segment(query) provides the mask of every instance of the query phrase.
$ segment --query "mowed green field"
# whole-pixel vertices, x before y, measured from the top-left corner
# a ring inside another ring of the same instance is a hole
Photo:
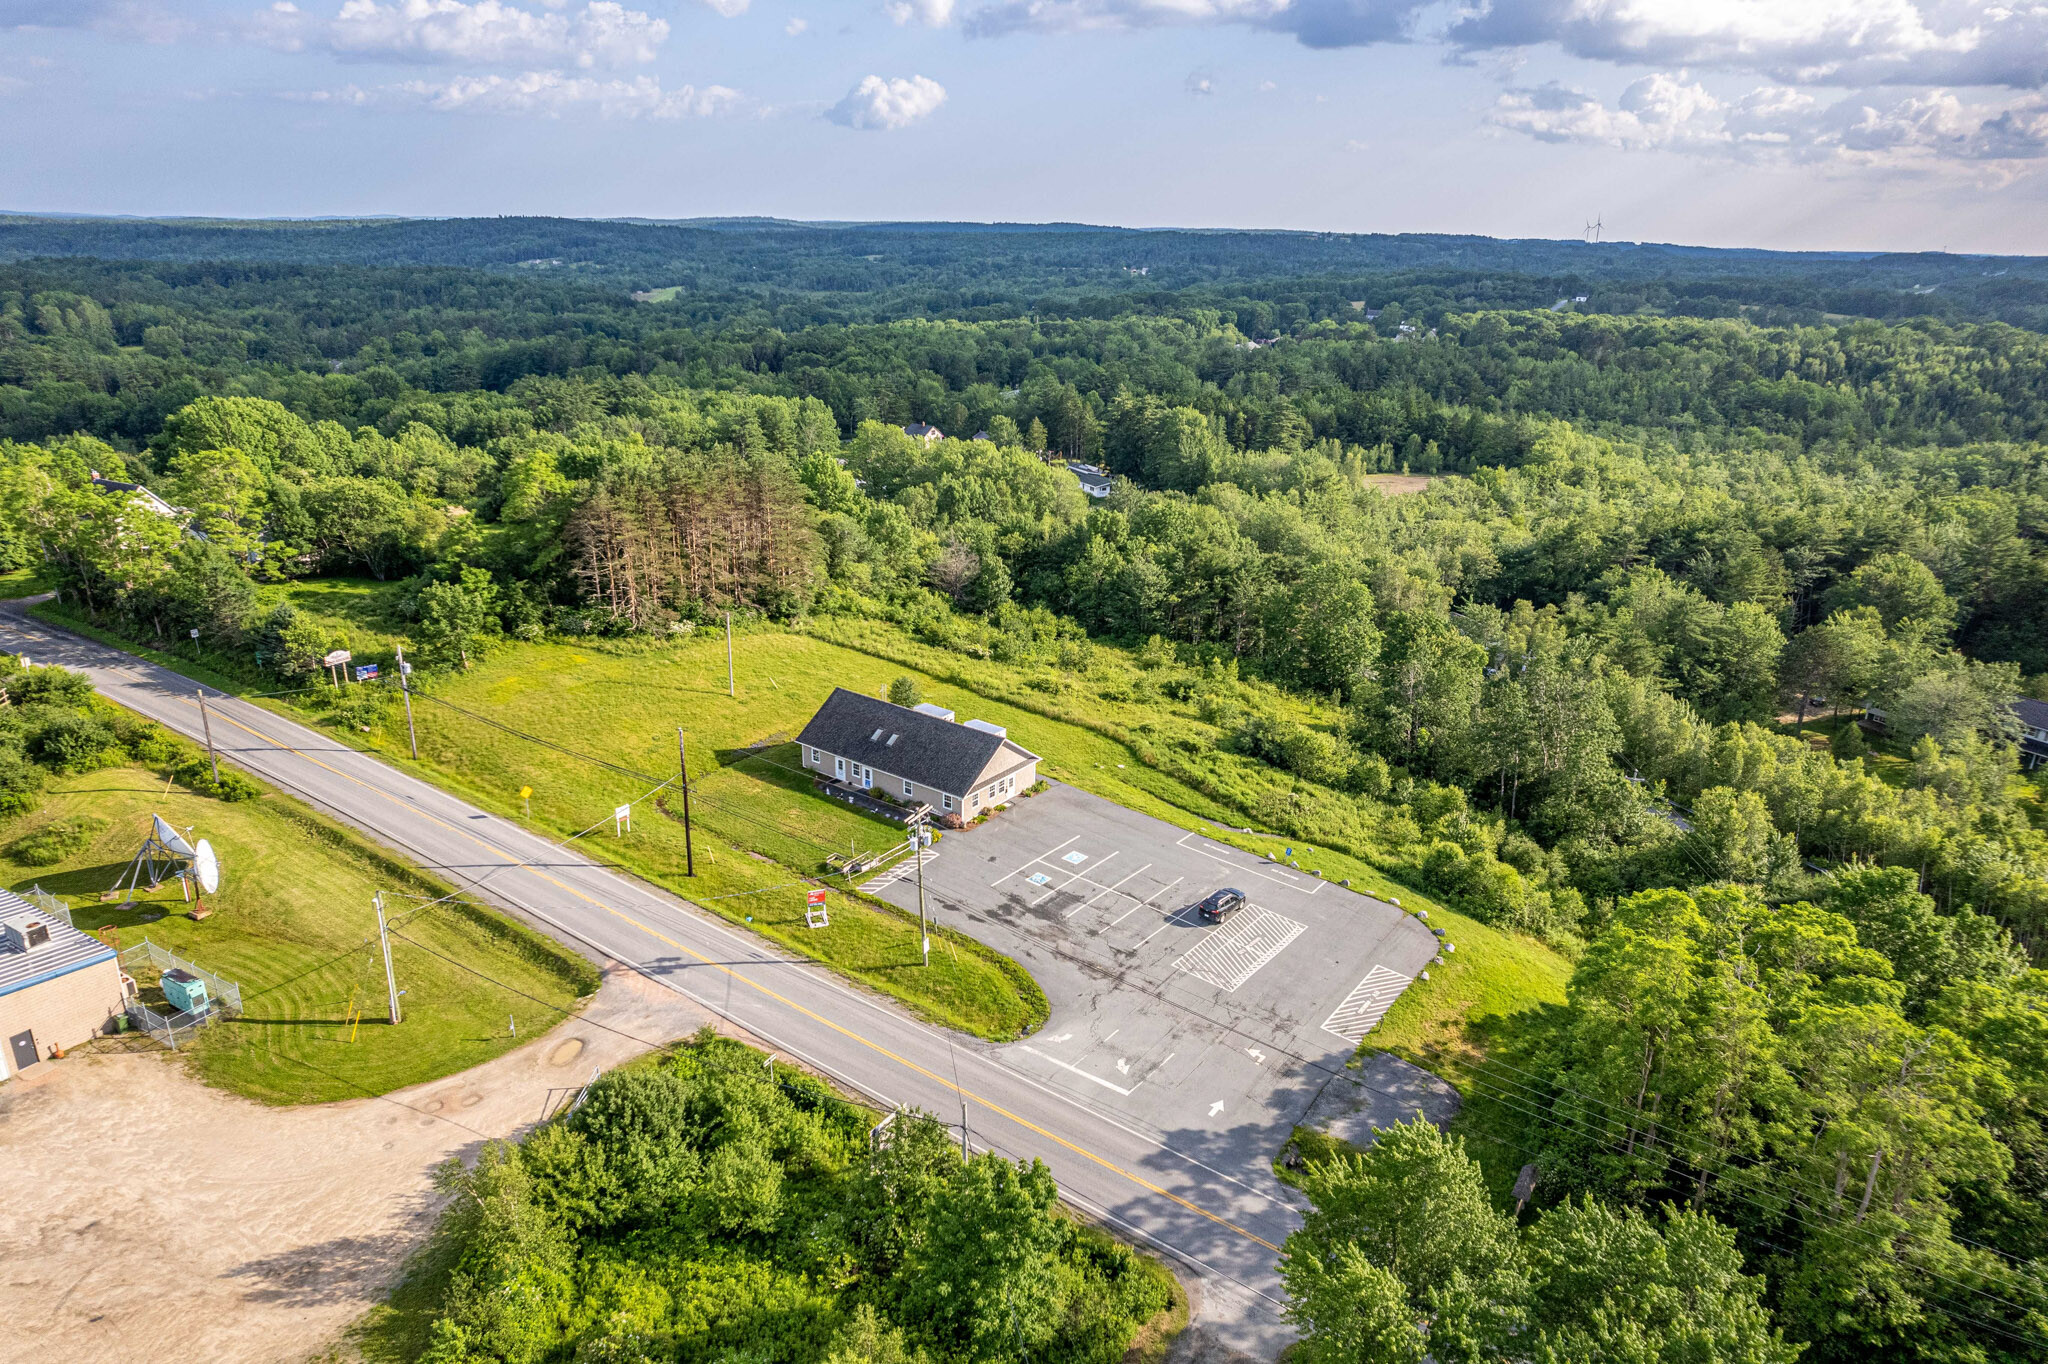
[[[1160,818],[1264,854],[1279,845],[1202,816],[1215,802],[1136,761],[1129,749],[1102,734],[994,700],[891,659],[803,635],[758,628],[734,638],[735,695],[727,696],[725,641],[717,634],[645,650],[550,644],[508,646],[467,674],[436,679],[416,710],[423,764],[482,804],[517,814],[519,787],[531,785],[534,823],[568,833],[605,820],[584,845],[757,929],[904,999],[929,1015],[990,1037],[1015,1036],[1011,1018],[1044,1016],[1036,992],[1012,1006],[1002,1000],[1017,985],[963,941],[936,939],[932,970],[916,967],[916,927],[891,910],[835,897],[832,929],[803,928],[803,886],[788,871],[818,875],[828,852],[885,847],[901,838],[901,830],[820,797],[798,768],[794,736],[836,685],[877,695],[900,674],[915,676],[927,700],[1006,726],[1014,738],[1043,757],[1042,772]],[[1448,931],[1459,950],[1408,991],[1368,1043],[1427,1060],[1471,1045],[1466,1023],[1561,999],[1570,964],[1544,944],[1479,924],[1335,851],[1316,849],[1318,865],[1370,893],[1396,896]],[[492,727],[477,717],[655,777],[675,771],[678,726],[690,743],[695,817],[717,840],[700,842],[695,882],[683,878],[681,827],[669,818],[636,818],[632,835],[615,838],[607,813],[648,786]],[[395,711],[372,739],[389,754],[404,755],[403,717]],[[774,859],[770,867],[740,849]]]
[[[598,985],[596,968],[488,909],[456,904],[421,907],[446,889],[390,859],[355,835],[274,794],[235,804],[193,794],[146,770],[119,768],[59,779],[40,810],[0,829],[0,865],[17,891],[37,884],[72,904],[74,923],[89,933],[111,926],[124,947],[149,939],[242,986],[244,1013],[201,1030],[186,1050],[197,1073],[209,1083],[269,1103],[311,1103],[379,1094],[467,1069],[536,1036],[559,1021]],[[125,910],[100,898],[128,868],[154,814],[214,845],[224,869],[220,891],[206,900],[212,916],[194,923],[175,880]],[[26,867],[13,856],[22,840],[58,821],[79,818],[105,822],[88,846],[52,867]],[[397,925],[393,965],[404,995],[404,1021],[395,1028],[384,1021],[386,993],[371,901],[380,890]],[[135,972],[146,997],[154,992],[155,972]],[[347,1022],[355,1008],[364,1015],[359,1027]]]
[[[830,660],[808,659],[818,675],[764,678],[736,701],[724,695],[724,644],[707,641],[649,653],[620,654],[553,644],[509,646],[466,675],[435,679],[415,704],[421,762],[436,780],[482,805],[576,842],[581,851],[624,867],[906,1003],[933,1020],[994,1040],[1019,1037],[1046,1017],[1045,998],[1021,967],[971,939],[935,925],[930,965],[923,963],[916,918],[852,890],[862,879],[829,874],[825,859],[833,852],[880,852],[905,842],[905,829],[817,796],[787,743],[750,756],[742,746],[792,732],[830,689],[815,689]],[[679,785],[655,789],[678,771],[678,726],[686,730],[691,759],[695,876],[689,875]],[[766,646],[808,642],[776,634],[741,641],[748,666],[780,668],[799,654]],[[393,709],[372,732],[350,735],[406,762],[403,713]],[[828,929],[805,926],[806,893],[819,884],[830,891]],[[631,832],[619,832],[611,811],[634,803]]]

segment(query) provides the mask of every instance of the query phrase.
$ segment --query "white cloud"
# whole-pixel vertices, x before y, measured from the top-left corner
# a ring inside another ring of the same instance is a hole
[[[192,20],[163,0],[0,0],[0,30],[21,29],[84,29],[110,36],[156,43],[174,42],[194,32]]]
[[[1555,41],[1570,55],[1610,62],[1753,70],[1789,84],[1848,86],[1894,84],[1998,85],[2031,89],[2048,85],[2048,6],[2037,0],[1690,0],[1482,0],[1447,30],[1451,42],[1470,49],[1517,48]]]
[[[847,127],[862,130],[896,130],[927,117],[945,101],[947,93],[939,83],[921,75],[891,79],[870,75],[857,84],[841,101],[826,112],[827,119]]]
[[[1787,85],[1760,86],[1734,102],[1721,100],[1683,74],[1659,73],[1634,81],[1612,107],[1584,91],[1556,84],[1507,91],[1486,118],[1491,125],[1550,142],[1600,145],[1625,150],[1668,150],[1733,159],[1825,162],[1893,168],[1949,162],[2022,162],[2048,157],[2048,99],[2030,95],[2000,103],[1970,104],[1947,89],[1902,96],[1853,95],[1828,104]]]
[[[1239,24],[1293,35],[1306,45],[1325,49],[1407,39],[1428,0],[987,0],[969,15],[965,26],[972,35],[991,36],[1015,32],[1076,32],[1198,25]]]
[[[610,0],[591,0],[575,12],[541,13],[493,0],[345,0],[331,24],[294,25],[295,16],[274,12],[260,19],[267,40],[278,46],[316,45],[348,58],[433,63],[614,67],[651,62],[669,35],[667,22]]]
[[[884,11],[898,26],[916,22],[932,27],[945,27],[952,23],[956,9],[955,0],[889,0],[883,6]]]
[[[743,99],[739,92],[723,86],[665,88],[655,77],[601,79],[555,71],[532,71],[514,75],[463,75],[444,81],[410,81],[368,90],[352,86],[340,90],[312,92],[295,98],[322,103],[421,107],[436,112],[553,117],[592,112],[604,118],[666,120],[709,116],[730,110]]]
[[[1185,80],[1185,87],[1188,93],[1201,96],[1213,95],[1216,91],[1214,73],[1204,70],[1198,70],[1190,73]]]
[[[745,13],[749,6],[751,0],[704,0],[705,4],[721,16],[727,18],[737,17]],[[560,3],[560,0],[548,0],[549,3]]]
[[[787,36],[794,37],[800,36],[808,30],[809,26],[808,20],[800,17],[792,17],[784,24],[784,31]]]

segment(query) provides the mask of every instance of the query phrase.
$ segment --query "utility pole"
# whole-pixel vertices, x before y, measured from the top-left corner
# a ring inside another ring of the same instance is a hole
[[[215,786],[219,787],[218,761],[210,731],[210,719],[207,708],[203,688],[196,690],[211,767],[212,779]]]
[[[404,659],[402,646],[396,646],[396,657],[408,726],[408,734],[411,756],[414,761],[418,761],[417,742],[412,709],[410,701],[409,678],[409,668]]]
[[[685,827],[686,857],[686,875],[694,877],[694,863],[691,831],[690,790],[687,769],[687,757],[686,740],[683,729],[678,727],[679,764],[683,801],[683,820]]]
[[[732,628],[732,617],[729,609],[725,614],[727,652],[728,656],[728,685],[729,697],[736,697],[734,674]]]
[[[913,857],[916,863],[922,964],[928,968],[930,947],[926,917],[926,906],[924,880],[922,872],[924,859],[923,854],[926,836],[924,819],[920,817],[913,830]]]
[[[963,1093],[961,1100],[962,1114],[962,1157],[964,1163],[970,1159],[969,1140],[968,1106],[966,1098]]]
[[[381,891],[374,898],[377,919],[378,931],[387,983],[388,1013],[389,1022],[396,1026],[401,1020],[398,991],[396,986],[389,939],[384,914]]]

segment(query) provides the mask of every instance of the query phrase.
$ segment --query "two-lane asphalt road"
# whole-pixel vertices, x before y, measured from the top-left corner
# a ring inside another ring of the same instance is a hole
[[[1300,1220],[1288,1192],[1264,1170],[1219,1155],[1232,1147],[1228,1132],[1156,1136],[1060,1093],[1004,1064],[993,1050],[912,1019],[808,962],[792,960],[678,899],[463,802],[420,779],[313,730],[207,688],[213,740],[222,757],[336,815],[388,846],[598,959],[621,962],[701,1003],[784,1052],[886,1106],[908,1104],[957,1122],[964,1106],[973,1142],[1011,1156],[1044,1160],[1070,1201],[1127,1233],[1168,1251],[1198,1272],[1204,1289],[1200,1319],[1224,1343],[1270,1359],[1294,1335],[1279,1315],[1283,1299],[1276,1272],[1277,1249]],[[102,695],[195,740],[203,736],[195,682],[165,669],[26,617],[19,602],[0,610],[0,648],[90,674]]]

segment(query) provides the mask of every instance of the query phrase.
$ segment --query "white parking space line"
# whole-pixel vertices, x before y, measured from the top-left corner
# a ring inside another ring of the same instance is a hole
[[[920,865],[927,865],[936,859],[938,853],[929,849],[922,849],[912,858],[905,858],[870,880],[861,884],[859,888],[865,892],[874,893],[914,876]]]
[[[1247,905],[1225,926],[1214,931],[1180,957],[1175,967],[1228,993],[1233,993],[1305,931],[1306,925],[1254,905]]]
[[[1110,886],[1100,888],[1080,904],[1065,913],[1062,917],[1067,918],[1071,917],[1103,895],[1114,891],[1123,884],[1149,868],[1152,864],[1148,862]]]
[[[1378,1024],[1402,992],[1411,982],[1411,978],[1376,964],[1323,1024],[1323,1028],[1355,1046]]]
[[[1008,878],[1026,870],[1056,853],[1081,837],[1077,834],[1062,842],[1046,852],[1027,861],[988,884],[992,888]]]
[[[1133,1090],[1115,1084],[1092,1073],[1048,1055],[1028,1046],[1021,1046],[1017,1049],[1035,1056],[1053,1065],[1104,1087],[1124,1096],[1129,1096]]]
[[[1246,865],[1243,861],[1219,856],[1189,840],[1199,840],[1199,835],[1185,834],[1176,844],[1191,851],[1242,872],[1297,889],[1302,881],[1315,881],[1315,886],[1307,893],[1312,894],[1324,883],[1314,878],[1297,876],[1284,871],[1275,874],[1260,867]],[[1240,849],[1229,848],[1241,859],[1255,856]],[[1215,844],[1211,846],[1228,848],[1228,845]]]
[[[1034,906],[1043,903],[1056,895],[1064,892],[1076,882],[1084,882],[1091,886],[1099,887],[1100,883],[1094,881],[1082,872],[1076,870],[1068,879],[1033,902]],[[1098,869],[1119,854],[1121,849],[1105,855],[1094,864]]]
[[[1153,902],[1162,898],[1182,882],[1185,877],[1176,877],[1175,880],[1144,901],[1137,903],[1116,918],[1097,928],[1093,933],[1098,934],[1114,926],[1139,909],[1153,907]]]
[[[1143,939],[1133,946],[1132,951],[1143,946],[1160,933],[1177,922],[1187,923],[1193,921],[1182,916],[1193,911],[1189,907],[1183,907],[1183,909],[1167,915],[1155,929]]]

